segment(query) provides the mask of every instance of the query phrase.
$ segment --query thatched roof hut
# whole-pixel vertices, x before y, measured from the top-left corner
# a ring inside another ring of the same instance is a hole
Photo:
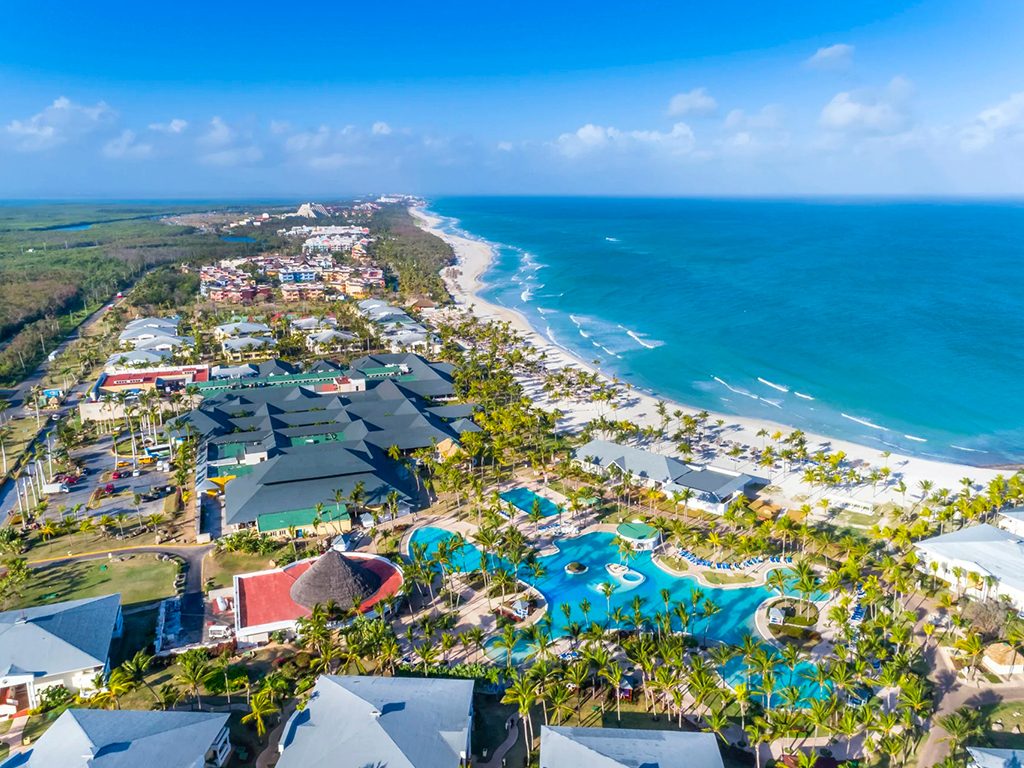
[[[308,568],[292,585],[289,593],[292,600],[296,603],[310,609],[319,604],[326,604],[332,600],[343,608],[362,603],[376,593],[381,585],[381,578],[357,560],[347,558],[337,550],[330,549]]]

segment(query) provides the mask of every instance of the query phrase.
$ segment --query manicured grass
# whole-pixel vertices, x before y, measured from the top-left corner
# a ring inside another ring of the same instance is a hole
[[[685,572],[689,570],[689,565],[686,560],[680,557],[668,556],[658,556],[657,560],[665,566],[675,572]]]
[[[24,554],[30,563],[64,557],[70,554],[76,555],[110,550],[128,546],[147,546],[155,544],[155,534],[145,533],[119,541],[114,537],[103,534],[97,531],[86,533],[77,533],[66,534],[52,538],[48,541],[44,541],[41,536],[33,535],[29,540],[29,550]],[[134,515],[132,520],[124,525],[126,534],[134,529]]]
[[[754,579],[750,576],[742,573],[738,573],[714,571],[706,571],[702,573],[708,583],[718,585],[748,584],[754,582]]]
[[[268,569],[273,567],[274,553],[263,555],[238,552],[212,552],[204,559],[203,566],[204,584],[210,584],[213,589],[231,586],[233,582],[232,575]]]
[[[37,715],[32,715],[27,721],[23,733],[23,739],[29,739],[31,743],[35,743],[39,738],[68,707],[57,707],[59,708]]]
[[[111,666],[115,667],[133,656],[137,651],[145,649],[154,642],[155,637],[158,608],[154,607],[144,610],[126,612],[123,617],[123,633],[111,653]]]
[[[124,606],[148,602],[174,595],[173,583],[177,570],[176,563],[169,561],[159,561],[152,555],[125,555],[123,560],[113,559],[100,559],[43,567],[34,571],[14,608],[119,593]]]
[[[4,446],[7,458],[8,471],[13,469],[17,459],[37,433],[39,428],[34,415],[18,419],[11,419],[4,424],[11,430],[4,439]],[[41,412],[39,425],[45,426],[48,414]],[[6,477],[5,473],[0,472],[0,478]]]
[[[1024,749],[1024,733],[1013,733],[1015,726],[1024,732],[1024,702],[1009,702],[1000,704],[981,706],[981,711],[985,719],[986,727],[985,739],[992,747],[1007,749]],[[993,725],[998,721],[1002,721],[1002,729],[993,731]]]

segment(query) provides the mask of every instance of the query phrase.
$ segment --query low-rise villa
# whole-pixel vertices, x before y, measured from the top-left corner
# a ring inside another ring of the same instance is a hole
[[[231,751],[227,724],[228,714],[193,712],[69,709],[63,713],[34,745],[0,764],[0,768],[178,768],[221,768],[227,764]]]
[[[108,671],[111,641],[123,632],[120,595],[113,594],[3,612],[0,616],[0,716],[8,716],[19,711],[38,706],[42,692],[51,686],[63,686],[72,692],[88,694],[94,691],[94,677]]]
[[[688,494],[688,506],[719,514],[723,514],[730,503],[741,495],[751,496],[756,488],[765,485],[765,481],[757,477],[720,468],[700,468],[691,466],[677,459],[642,449],[605,440],[595,439],[575,450],[575,459],[585,471],[605,476],[617,472],[637,483],[659,490],[670,498],[677,493]]]
[[[277,768],[304,768],[329,765],[382,766],[389,768],[457,768],[470,764],[473,681],[429,678],[338,676],[320,676],[305,708],[296,712],[287,722],[279,746],[282,754]]]
[[[542,726],[541,731],[540,768],[666,768],[684,765],[688,768],[722,768],[723,762],[715,734],[661,730]]]
[[[918,568],[927,574],[934,574],[957,587],[957,581],[964,592],[984,598],[997,595],[1005,598],[1019,610],[1024,609],[1024,538],[1014,532],[986,524],[972,526],[920,541],[916,546],[919,557]]]

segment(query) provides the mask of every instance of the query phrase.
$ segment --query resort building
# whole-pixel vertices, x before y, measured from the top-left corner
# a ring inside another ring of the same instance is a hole
[[[393,352],[409,349],[432,351],[438,344],[438,338],[424,326],[414,319],[404,310],[377,299],[366,299],[358,303],[359,311],[372,323],[377,327],[377,333]]]
[[[996,524],[1001,528],[1009,532],[1019,536],[1024,537],[1024,507],[1017,507],[999,511],[996,516]]]
[[[272,353],[277,343],[272,337],[258,336],[235,338],[227,338],[222,341],[222,351],[227,359],[235,361],[265,357]]]
[[[222,520],[225,532],[251,526],[271,533],[281,520],[299,520],[302,528],[311,525],[318,502],[328,510],[360,488],[359,506],[384,510],[389,514],[402,514],[420,505],[422,492],[412,471],[400,455],[426,448],[447,456],[458,447],[462,434],[480,429],[472,420],[473,405],[436,403],[430,393],[451,394],[451,383],[444,378],[445,372],[422,360],[422,365],[394,377],[375,378],[365,391],[321,393],[302,385],[228,389],[205,399],[200,407],[177,420],[171,428],[174,434],[190,426],[199,436],[196,488],[210,496],[223,492]],[[321,374],[298,374],[294,377],[338,377],[332,372]],[[350,524],[346,517],[333,522],[343,531]],[[274,377],[284,384],[291,377]]]
[[[719,514],[724,513],[730,503],[741,495],[749,497],[759,488],[767,484],[764,480],[750,475],[719,468],[701,468],[688,465],[677,459],[634,447],[595,438],[575,451],[575,460],[585,471],[605,476],[618,474],[644,486],[657,489],[670,498],[677,493],[689,495],[687,504],[691,507]]]
[[[998,596],[1006,599],[1019,610],[1024,609],[1024,541],[1018,534],[987,524],[982,524],[965,528],[918,542],[916,548],[919,557],[918,568],[926,574],[934,574],[966,593],[984,599]]]
[[[199,712],[67,709],[31,747],[0,764],[0,768],[124,768],[128,766],[143,766],[147,768],[223,768],[232,754],[227,723],[229,715]]]
[[[473,682],[469,680],[388,677],[324,676],[319,678],[307,705],[288,720],[280,741],[281,758],[277,768],[304,768],[323,765],[384,766],[391,768],[457,768],[468,765],[471,758],[471,738]]]
[[[401,568],[385,558],[367,553],[355,552],[342,553],[333,549],[318,557],[295,562],[283,567],[234,576],[235,638],[239,644],[258,644],[267,642],[273,632],[294,633],[297,620],[309,617],[314,606],[336,604],[343,612],[356,607],[360,613],[371,617],[387,614],[390,604],[400,593],[404,579]]]
[[[708,733],[684,732],[673,730],[647,730],[635,729],[541,726],[540,768],[579,768],[584,765],[593,768],[652,768],[684,765],[688,768],[724,768],[716,735]]]
[[[0,717],[38,706],[41,692],[51,686],[63,686],[73,693],[91,694],[95,675],[107,673],[111,641],[121,635],[123,627],[119,594],[101,596],[9,611],[0,613]]]
[[[1016,749],[1002,749],[986,747],[974,747],[968,746],[967,751],[970,759],[968,764],[973,768],[1020,768],[1024,763],[1024,750]]]
[[[630,544],[634,551],[651,551],[656,548],[660,540],[660,535],[657,529],[641,522],[625,522],[617,526],[616,531],[617,536]]]
[[[271,331],[270,327],[263,323],[242,321],[217,325],[214,330],[214,335],[217,340],[221,340],[244,337],[270,335]]]

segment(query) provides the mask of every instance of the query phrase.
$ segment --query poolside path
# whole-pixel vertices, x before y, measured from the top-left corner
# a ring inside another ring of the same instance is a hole
[[[7,733],[3,736],[2,740],[8,744],[10,749],[9,754],[14,755],[19,753],[23,750],[22,737],[23,732],[28,720],[28,715],[21,715],[13,719],[10,728]]]
[[[514,716],[509,718],[510,723],[506,739],[496,748],[489,761],[476,763],[477,768],[502,768],[503,760],[510,750],[514,747],[518,740],[519,736],[518,718]]]

